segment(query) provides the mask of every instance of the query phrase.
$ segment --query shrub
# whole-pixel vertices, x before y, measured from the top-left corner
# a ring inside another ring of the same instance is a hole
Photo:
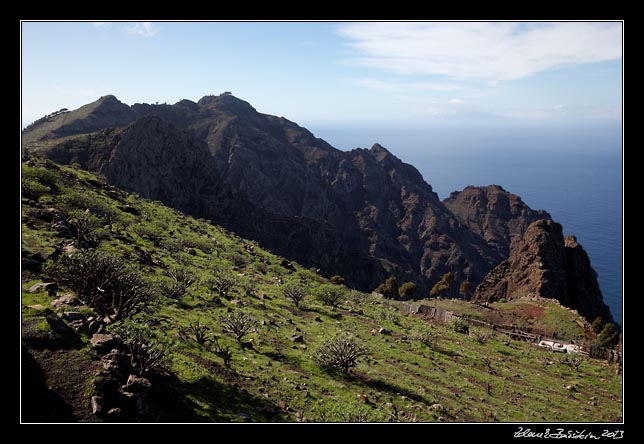
[[[469,332],[472,337],[478,342],[481,344],[485,344],[490,337],[491,336],[487,333],[483,331],[479,330],[470,330]]]
[[[224,361],[224,365],[226,368],[230,368],[233,354],[229,346],[222,346],[219,342],[219,338],[215,336],[213,339],[214,348],[214,352],[216,356],[220,357]]]
[[[591,325],[594,332],[597,334],[601,333],[601,332],[604,327],[605,324],[604,319],[598,316],[593,321]]]
[[[47,273],[60,285],[65,285],[77,293],[79,299],[103,316],[108,316],[113,320],[119,320],[133,316],[148,307],[152,297],[149,287],[142,279],[137,271],[128,266],[123,259],[96,250],[81,250],[72,256],[62,255],[58,262],[54,263],[47,267]]]
[[[87,210],[105,222],[103,223],[110,224],[119,220],[119,212],[106,203],[98,197],[87,193],[83,193],[76,191],[71,191],[61,197],[61,208],[68,213],[72,213],[76,210],[84,212]]]
[[[399,293],[399,287],[396,278],[391,275],[386,281],[378,286],[375,290],[375,292],[379,293],[388,298],[393,299],[398,297]]]
[[[136,373],[142,376],[164,365],[168,357],[176,346],[174,342],[165,336],[163,336],[151,329],[146,323],[136,322],[129,319],[110,329],[121,336],[125,342],[130,352],[131,364]]]
[[[299,279],[303,284],[310,283],[318,283],[322,284],[326,282],[322,276],[315,272],[315,269],[302,269],[304,268],[298,270],[294,273],[294,277]]]
[[[198,321],[194,322],[191,322],[187,330],[193,336],[195,340],[198,344],[202,345],[206,343],[208,339],[208,335],[210,328],[206,325]]]
[[[261,262],[255,262],[253,265],[253,267],[258,273],[265,274],[268,272],[268,267],[265,263]]]
[[[241,342],[244,336],[251,332],[257,323],[249,314],[241,311],[234,311],[221,317],[220,320],[223,327],[223,331],[235,338],[239,342]]]
[[[597,344],[602,347],[611,348],[615,347],[617,345],[619,338],[619,332],[614,323],[606,323],[601,332],[597,338]]]
[[[163,295],[171,299],[180,300],[187,292],[190,286],[197,280],[195,276],[184,268],[179,268],[172,270],[166,270],[167,279],[164,279],[160,285],[159,288]]]
[[[160,240],[165,230],[161,230],[157,225],[151,223],[147,223],[143,224],[140,223],[132,225],[132,230],[138,235],[142,238],[149,239],[156,242]],[[175,248],[175,253],[179,249]]]
[[[160,244],[162,248],[166,250],[170,253],[178,253],[182,249],[180,241],[174,238],[169,237],[162,240]]]
[[[257,290],[257,285],[255,281],[251,278],[250,277],[246,277],[241,280],[240,285],[243,291],[246,296],[250,297],[254,296]]]
[[[51,190],[58,191],[59,176],[53,171],[40,167],[34,167],[23,163],[22,168],[22,177],[23,183],[26,181],[38,183],[47,188]]]
[[[282,287],[282,291],[286,299],[290,300],[295,306],[299,308],[300,304],[305,298],[307,294],[306,288],[302,286],[295,283],[287,283]]]
[[[386,320],[389,321],[398,326],[400,326],[400,316],[396,313],[392,311],[389,309],[385,309],[381,311],[380,311],[379,315],[382,320]]]
[[[207,281],[208,285],[212,291],[216,292],[217,295],[222,298],[227,298],[229,293],[233,288],[237,282],[237,278],[231,273],[227,271],[223,270],[218,270],[213,273],[211,278]]]
[[[419,330],[421,331],[414,332],[411,339],[417,341],[426,346],[432,348],[435,342],[435,337],[427,331],[423,330]]]
[[[240,253],[234,252],[223,255],[225,256],[223,257],[228,260],[232,264],[236,267],[242,267],[246,265],[248,261],[247,260],[246,256]]]
[[[335,275],[330,278],[330,280],[331,282],[336,285],[343,285],[345,284],[345,280],[342,276],[338,275]]]
[[[441,278],[432,288],[430,292],[430,296],[438,296],[453,297],[456,289],[457,289],[454,275],[450,272],[446,272]]]
[[[346,335],[342,336],[338,336],[327,341],[320,346],[315,352],[314,359],[320,367],[329,370],[338,370],[344,373],[348,373],[350,369],[356,366],[359,359],[368,355],[367,350],[358,343],[354,337]]]
[[[69,213],[69,222],[72,229],[76,234],[77,246],[82,247],[95,248],[99,246],[101,241],[105,238],[107,234],[103,228],[103,224],[99,218],[89,212],[76,210],[74,210]]]
[[[415,292],[416,292],[417,288],[416,284],[412,282],[407,282],[400,286],[399,291],[399,295],[401,299],[406,300],[411,299]]]
[[[326,284],[328,285],[323,285],[318,288],[315,294],[317,299],[324,304],[336,308],[343,297],[344,293],[340,287],[333,285]]]
[[[29,178],[23,178],[21,183],[22,197],[24,198],[31,199],[37,201],[44,195],[48,193],[50,189],[33,179]]]
[[[182,249],[187,250],[191,248],[198,249],[207,254],[211,254],[214,250],[215,244],[210,240],[208,238],[196,236],[192,236],[188,237],[185,237],[180,241]]]
[[[461,319],[457,318],[452,321],[451,325],[452,329],[456,332],[465,334],[469,334],[469,324]]]
[[[472,286],[470,281],[466,279],[462,281],[459,287],[459,294],[461,294],[462,295],[464,299],[468,299],[471,289]]]

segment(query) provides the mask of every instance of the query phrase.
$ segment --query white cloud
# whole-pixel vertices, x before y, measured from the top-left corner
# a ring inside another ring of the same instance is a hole
[[[152,37],[158,34],[161,29],[152,22],[135,22],[134,25],[128,28],[128,31],[145,37]]]
[[[509,22],[485,23],[468,22],[464,23],[437,22],[373,23],[365,22],[344,24],[338,30],[339,35],[350,40],[349,44],[358,53],[348,61],[360,65],[379,68],[401,74],[441,75],[452,79],[494,82],[516,80],[544,71],[563,66],[605,61],[620,58],[622,50],[621,23],[600,22],[513,23]]]
[[[105,27],[109,25],[111,23],[107,22],[91,22],[92,26],[96,27],[97,28]]]
[[[391,92],[427,91],[451,91],[461,89],[458,85],[450,83],[440,83],[422,82],[412,83],[408,82],[386,81],[370,78],[363,78],[361,79],[349,79],[350,82],[356,85],[377,90]]]
[[[560,104],[558,104],[554,106],[553,107],[554,110],[559,110],[564,108],[564,106]]]
[[[466,102],[462,99],[458,98],[453,98],[455,99],[450,99],[449,102],[450,104],[454,104],[458,105],[463,104]]]

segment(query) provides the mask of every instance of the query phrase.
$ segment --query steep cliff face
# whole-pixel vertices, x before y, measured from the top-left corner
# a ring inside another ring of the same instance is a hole
[[[519,196],[508,192],[498,185],[491,185],[483,187],[468,186],[464,190],[453,192],[444,202],[447,207],[461,223],[480,236],[503,256],[507,258],[510,254],[520,243],[529,225],[534,222],[541,219],[551,219],[550,215],[542,210],[535,211],[526,205]]]
[[[573,235],[564,237],[566,256],[566,272],[568,291],[564,299],[561,299],[562,304],[574,308],[579,307],[579,312],[592,322],[598,315],[605,320],[613,321],[609,307],[603,302],[603,298],[597,280],[597,274],[591,265],[588,255]]]
[[[490,267],[502,259],[479,237],[472,233],[455,219],[415,168],[402,162],[382,146],[376,144],[370,149],[358,149],[345,153],[335,169],[328,172],[329,182],[333,191],[334,201],[339,203],[341,208],[348,209],[345,217],[356,220],[363,239],[368,240],[367,248],[372,255],[389,264],[412,264],[407,269],[390,267],[391,274],[397,275],[401,279],[418,280],[413,274],[421,275],[420,282],[424,290],[448,271],[454,271],[460,280],[469,274],[473,281],[478,282]]]
[[[204,216],[212,212],[211,204],[221,188],[220,179],[216,173],[214,161],[205,143],[196,139],[189,134],[156,117],[143,117],[121,130],[106,130],[85,140],[66,141],[55,147],[49,153],[49,157],[58,162],[69,162],[76,161],[86,168],[103,174],[110,183],[128,191],[136,192],[144,197],[161,201],[169,205],[197,216]],[[75,157],[71,158],[69,153],[75,153]]]
[[[561,225],[550,220],[539,220],[529,226],[520,245],[512,253],[509,258],[493,269],[475,291],[473,300],[481,302],[494,302],[503,298],[509,300],[535,296],[558,300],[564,305],[576,310],[590,321],[599,316],[606,320],[612,320],[609,308],[604,304],[594,271],[590,266],[588,256],[573,236],[563,237]]]

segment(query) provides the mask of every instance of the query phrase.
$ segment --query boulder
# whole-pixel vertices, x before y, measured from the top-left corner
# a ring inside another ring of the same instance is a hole
[[[101,325],[97,321],[93,320],[89,322],[88,323],[87,327],[89,335],[93,335],[98,332],[99,329]]]
[[[297,343],[304,343],[304,339],[302,335],[300,334],[293,334],[290,338],[289,337],[290,341]]]
[[[118,389],[119,385],[120,385],[118,379],[112,375],[109,371],[101,370],[97,372],[92,382],[94,389],[99,393],[104,393]]]
[[[121,417],[123,412],[121,408],[117,407],[113,407],[107,411],[107,416],[111,418],[117,418]]]
[[[70,245],[67,245],[62,248],[62,252],[68,256],[73,254],[78,251],[78,248],[74,245],[72,244],[68,244]]]
[[[82,305],[81,301],[73,294],[65,294],[51,302],[51,305],[55,307],[72,306],[78,306]]]
[[[65,320],[70,321],[82,321],[84,320],[84,316],[79,312],[75,311],[70,311],[68,312],[64,312],[62,316]]]
[[[29,294],[30,293],[37,293],[41,291],[46,291],[51,294],[51,293],[56,291],[58,289],[58,285],[54,283],[37,283],[33,285],[28,289]]]
[[[72,328],[67,325],[64,321],[54,314],[49,314],[45,318],[50,328],[53,333],[62,337],[69,337],[78,338],[76,334]]]
[[[51,228],[56,231],[59,235],[67,237],[72,237],[72,234],[70,225],[67,221],[63,219],[64,220],[54,220],[51,224]]]
[[[97,352],[102,353],[106,353],[113,349],[117,349],[121,347],[123,343],[120,337],[113,334],[105,334],[95,333],[90,339],[90,343]]]
[[[151,389],[152,385],[148,379],[131,374],[128,378],[125,386],[124,387],[125,390],[134,393],[147,393]]]
[[[27,252],[23,251],[21,257],[21,262],[23,269],[30,270],[39,273],[42,271],[42,266],[46,260],[44,256],[39,252],[34,253],[30,255]]]
[[[369,404],[370,404],[370,402],[368,398],[365,394],[357,394],[357,398],[360,403]]]
[[[92,413],[95,415],[100,415],[103,411],[103,398],[100,396],[95,396],[92,396],[91,401]]]
[[[103,368],[108,374],[124,378],[129,372],[129,363],[127,362],[127,358],[120,350],[116,349],[112,349],[109,353],[105,354],[102,359],[102,364]]]
[[[382,335],[391,335],[392,333],[392,331],[386,328],[382,327],[380,329],[379,327],[378,333]]]

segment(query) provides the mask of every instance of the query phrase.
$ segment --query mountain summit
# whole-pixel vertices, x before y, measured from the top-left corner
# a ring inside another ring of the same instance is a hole
[[[122,103],[114,95],[106,95],[93,102],[72,111],[63,110],[36,121],[23,132],[23,143],[27,143],[40,140],[53,139],[74,135],[94,132],[106,128],[123,126],[133,122],[141,116],[128,105]]]
[[[23,148],[64,163],[77,162],[83,167],[104,174],[109,182],[151,199],[159,200],[196,216],[208,218],[245,237],[253,238],[279,254],[322,270],[326,275],[341,274],[350,285],[370,291],[390,276],[417,283],[423,295],[447,272],[452,272],[458,282],[468,279],[473,285],[479,284],[490,270],[504,260],[519,244],[531,222],[551,218],[547,213],[530,209],[521,199],[497,186],[469,187],[442,202],[415,167],[403,162],[381,145],[342,152],[288,119],[260,113],[246,102],[227,93],[217,96],[206,96],[195,102],[185,99],[174,104],[124,104],[109,95],[78,109],[36,122],[23,132]]]

